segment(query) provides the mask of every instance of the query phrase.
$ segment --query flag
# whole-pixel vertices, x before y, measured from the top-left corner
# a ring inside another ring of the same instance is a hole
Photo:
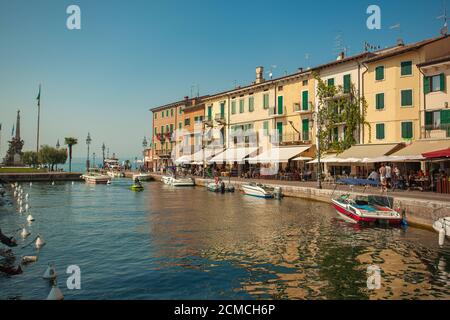
[[[38,106],[40,106],[40,102],[41,90],[41,85],[39,85],[39,90],[37,98],[36,98],[38,102]]]

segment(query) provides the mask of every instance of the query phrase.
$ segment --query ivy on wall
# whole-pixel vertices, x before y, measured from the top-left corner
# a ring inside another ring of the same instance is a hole
[[[328,151],[340,153],[354,145],[358,142],[357,138],[362,127],[367,125],[369,133],[369,137],[371,137],[371,129],[370,124],[366,121],[367,103],[364,97],[358,95],[354,84],[351,83],[350,89],[346,92],[342,86],[329,85],[316,74],[315,78],[317,82],[318,112],[317,112],[318,136],[321,148],[321,153]],[[345,128],[344,136],[336,137],[336,128],[341,128]]]

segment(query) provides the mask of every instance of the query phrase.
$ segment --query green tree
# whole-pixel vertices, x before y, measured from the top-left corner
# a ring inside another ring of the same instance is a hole
[[[38,154],[34,151],[27,151],[23,153],[23,157],[22,158],[25,165],[36,167],[39,163],[38,158]]]
[[[67,158],[67,150],[65,149],[57,149],[53,147],[47,146],[49,145],[45,145],[40,147],[38,158],[40,163],[43,164],[47,165],[48,168],[52,171],[54,171],[55,166],[59,164],[63,164],[66,162]]]
[[[68,146],[69,150],[69,172],[71,172],[72,153],[72,147],[78,143],[77,139],[73,137],[66,137],[65,140],[65,144]]]
[[[362,127],[367,125],[370,138],[370,125],[365,119],[367,111],[367,103],[364,98],[357,93],[354,85],[352,82],[349,92],[346,92],[342,86],[329,85],[325,82],[317,75],[314,76],[318,84],[317,88],[318,106],[317,120],[318,126],[318,137],[321,148],[321,153],[331,150],[340,153],[349,148],[357,143],[357,137]],[[334,136],[334,130],[340,126],[345,126],[345,132],[343,139],[336,139]]]

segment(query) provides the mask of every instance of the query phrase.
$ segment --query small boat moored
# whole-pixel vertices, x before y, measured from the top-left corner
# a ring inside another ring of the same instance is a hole
[[[348,222],[357,223],[381,223],[398,226],[402,223],[402,218],[400,213],[386,206],[376,203],[375,197],[365,196],[356,196],[353,200],[348,193],[331,199],[332,204],[338,214]]]
[[[169,185],[180,187],[187,186],[195,186],[195,182],[194,179],[190,178],[171,178]]]
[[[241,187],[245,194],[248,195],[256,197],[265,198],[274,198],[275,196],[275,188],[271,187],[261,184],[253,183],[249,183],[251,184],[243,184]]]
[[[91,169],[86,174],[82,175],[82,178],[89,184],[107,184],[110,179],[111,179],[110,176],[100,173],[100,171]]]
[[[153,176],[149,173],[145,173],[141,172],[141,173],[132,175],[132,179],[134,180],[138,179],[140,181],[149,181],[153,180]]]
[[[439,233],[439,245],[443,246],[445,239],[445,237],[450,238],[450,217],[446,217],[436,220],[433,224],[433,229]]]
[[[221,193],[230,192],[234,192],[235,190],[234,186],[230,185],[226,186],[224,182],[221,180],[217,178],[216,177],[215,181],[207,184],[207,190],[212,192]]]

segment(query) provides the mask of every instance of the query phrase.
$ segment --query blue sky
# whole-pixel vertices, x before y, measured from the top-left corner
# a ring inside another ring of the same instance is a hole
[[[189,1],[111,0],[45,0],[37,1],[15,0],[0,0],[0,121],[3,125],[0,154],[5,154],[16,112],[20,107],[22,116],[22,135],[25,141],[25,149],[35,149],[36,121],[36,100],[38,85],[42,82],[41,143],[54,145],[68,135],[78,137],[80,143],[74,150],[75,157],[86,155],[85,138],[89,130],[93,139],[92,148],[99,155],[102,141],[122,158],[133,157],[141,152],[142,138],[151,135],[150,107],[171,102],[190,94],[192,85],[198,85],[202,95],[232,88],[236,84],[246,84],[254,80],[256,66],[261,65],[267,68],[275,64],[274,77],[293,72],[299,67],[314,66],[334,59],[337,54],[335,38],[339,35],[351,54],[362,52],[364,40],[383,47],[394,44],[399,36],[409,43],[438,35],[442,22],[435,18],[443,13],[443,0],[389,1],[313,1],[193,0]],[[380,5],[382,12],[382,30],[368,30],[366,26],[366,9],[371,4]],[[80,5],[82,29],[69,31],[66,27],[66,8],[72,4]],[[392,30],[388,27],[401,23],[400,30]]]

